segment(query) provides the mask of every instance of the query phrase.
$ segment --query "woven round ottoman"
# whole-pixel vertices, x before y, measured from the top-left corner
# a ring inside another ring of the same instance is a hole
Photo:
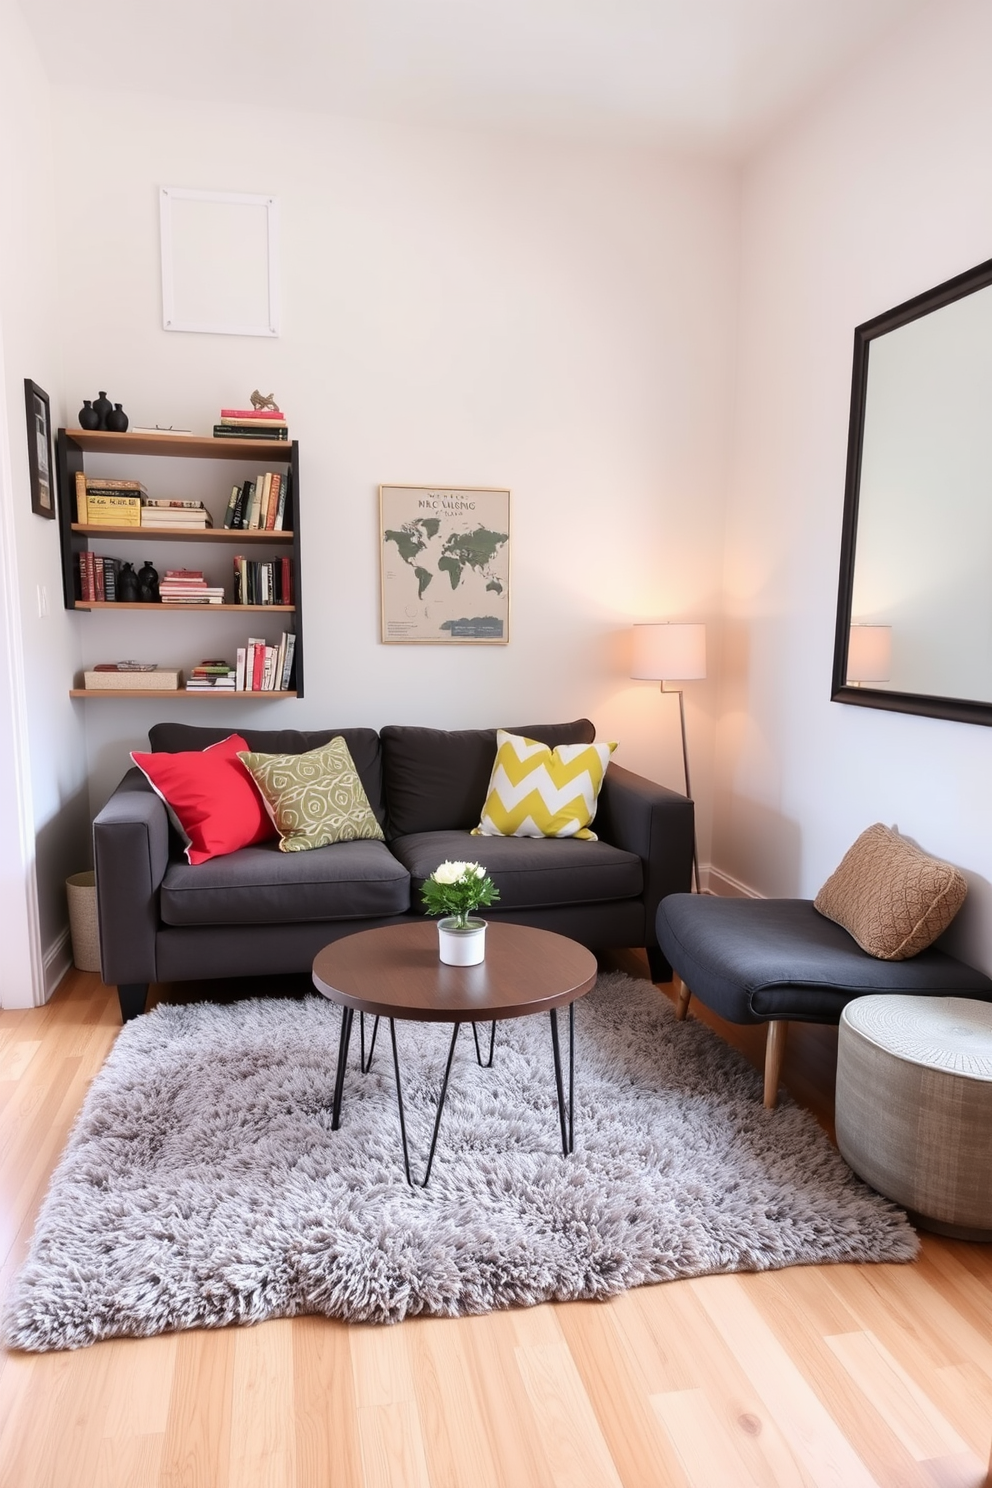
[[[840,1019],[835,1114],[838,1147],[851,1168],[871,1186],[909,1211],[911,1219],[921,1227],[958,1238],[992,1241],[992,1004],[961,998],[869,994],[847,1004]]]

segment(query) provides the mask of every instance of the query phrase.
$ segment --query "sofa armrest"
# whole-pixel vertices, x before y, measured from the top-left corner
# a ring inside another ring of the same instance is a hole
[[[611,762],[605,777],[593,827],[602,840],[641,857],[644,875],[645,945],[649,949],[658,946],[655,924],[657,905],[667,894],[691,891],[694,832],[694,804],[689,799]]]
[[[169,862],[169,822],[165,804],[151,789],[142,773],[136,768],[129,771],[93,822],[93,838],[102,974],[106,984],[145,983],[156,980],[156,937],[160,925],[159,890]]]

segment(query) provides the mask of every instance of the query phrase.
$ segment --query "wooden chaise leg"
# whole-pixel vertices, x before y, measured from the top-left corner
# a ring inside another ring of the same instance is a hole
[[[788,1032],[788,1022],[784,1020],[777,1020],[767,1023],[765,1059],[764,1068],[764,1096],[763,1103],[766,1108],[773,1109],[777,1106],[778,1092]]]
[[[122,1024],[143,1014],[145,1010],[148,988],[148,982],[137,984],[118,984],[118,993],[121,1012]]]
[[[677,1000],[675,1012],[676,1019],[682,1022],[686,1017],[692,992],[680,977],[675,976],[674,980],[677,993]]]

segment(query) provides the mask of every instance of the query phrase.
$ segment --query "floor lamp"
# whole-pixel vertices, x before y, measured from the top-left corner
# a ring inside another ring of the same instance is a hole
[[[634,623],[633,628],[633,654],[630,674],[633,679],[658,681],[662,692],[671,691],[677,692],[679,700],[685,791],[686,797],[691,798],[683,688],[666,688],[666,683],[704,679],[706,675],[705,624],[663,622],[659,623]],[[694,823],[693,842],[693,871],[696,893],[700,892],[697,845]]]

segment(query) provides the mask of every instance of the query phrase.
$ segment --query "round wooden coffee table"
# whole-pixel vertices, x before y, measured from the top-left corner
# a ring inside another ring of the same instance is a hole
[[[395,1029],[395,1019],[450,1022],[454,1024],[423,1184],[429,1180],[458,1033],[463,1023],[472,1023],[478,1063],[485,1068],[492,1063],[496,1021],[549,1012],[563,1155],[569,1156],[574,1144],[574,1003],[595,986],[598,963],[590,951],[566,937],[539,929],[502,922],[488,922],[485,960],[476,966],[456,967],[439,962],[436,924],[430,920],[405,922],[350,934],[321,949],[313,963],[313,980],[320,993],[343,1008],[331,1127],[339,1128],[347,1058],[354,1013],[359,1012],[362,1022],[362,1070],[366,1073],[371,1064],[379,1017],[389,1019],[405,1170],[408,1183],[412,1183]],[[569,1007],[569,1079],[567,1100],[564,1091],[557,1008]],[[484,1062],[479,1047],[477,1023],[492,1023],[488,1060]],[[367,1063],[364,1048],[364,1014],[376,1018]]]

